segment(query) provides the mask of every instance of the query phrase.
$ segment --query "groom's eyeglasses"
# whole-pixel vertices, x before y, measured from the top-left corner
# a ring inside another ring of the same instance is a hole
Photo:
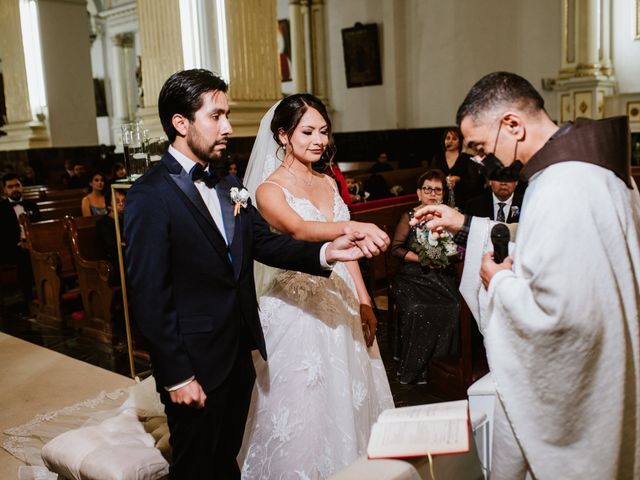
[[[437,193],[435,194],[440,194],[443,192],[443,188],[439,187],[434,187],[436,188],[431,187],[427,187],[423,186],[424,187],[421,187],[422,192],[426,194]]]

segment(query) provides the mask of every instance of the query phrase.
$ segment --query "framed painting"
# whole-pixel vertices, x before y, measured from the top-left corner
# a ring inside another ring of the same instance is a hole
[[[381,85],[382,81],[379,40],[377,24],[370,24],[364,25],[360,23],[356,23],[354,27],[342,29],[342,37],[345,67],[346,74],[347,88],[361,87],[375,85]]]

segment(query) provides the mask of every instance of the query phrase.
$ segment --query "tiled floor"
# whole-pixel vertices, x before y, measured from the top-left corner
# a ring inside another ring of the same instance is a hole
[[[107,345],[85,337],[80,332],[69,327],[60,329],[39,325],[32,316],[20,313],[20,294],[3,288],[0,306],[0,331],[100,367],[125,375],[130,375],[130,370],[126,344],[122,341],[114,341],[114,345]],[[383,315],[381,315],[378,333],[378,340],[381,352],[386,368],[396,406],[414,405],[442,401],[448,399],[438,397],[431,392],[429,385],[401,385],[396,379],[395,372],[397,365],[393,359],[387,340],[387,330]],[[144,371],[150,367],[142,360],[138,359],[136,363],[136,371]]]

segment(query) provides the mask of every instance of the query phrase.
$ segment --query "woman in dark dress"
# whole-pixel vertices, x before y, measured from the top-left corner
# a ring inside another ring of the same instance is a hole
[[[482,193],[485,181],[484,177],[481,171],[481,167],[472,160],[470,155],[462,152],[462,135],[458,128],[450,127],[444,130],[442,141],[442,152],[437,152],[429,168],[441,170],[446,176],[445,183],[453,192],[447,203],[451,206],[461,208],[466,204],[468,200]]]
[[[432,268],[421,265],[415,246],[416,238],[415,228],[408,225],[415,209],[402,215],[396,228],[391,248],[392,254],[402,260],[402,264],[393,282],[393,290],[397,306],[399,342],[398,351],[400,363],[398,374],[400,383],[428,383],[428,366],[431,358],[456,353],[458,341],[458,320],[460,304],[456,275],[453,265],[443,268]],[[440,203],[446,199],[447,191],[443,172],[439,170],[429,170],[418,179],[417,193],[421,203],[418,207]]]

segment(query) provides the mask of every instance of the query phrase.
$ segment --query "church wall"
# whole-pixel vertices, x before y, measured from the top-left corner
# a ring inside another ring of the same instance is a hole
[[[612,0],[612,40],[612,60],[614,67],[614,74],[618,84],[618,93],[635,93],[640,92],[640,39],[636,39],[636,30],[640,30],[636,25],[635,14],[637,0]]]
[[[347,132],[369,130],[440,127],[454,123],[456,109],[471,85],[483,75],[496,70],[507,70],[523,75],[541,91],[541,78],[555,78],[560,68],[561,20],[560,2],[552,0],[505,2],[498,0],[444,2],[437,0],[354,0],[347,2],[327,0],[327,26],[329,42],[330,96],[334,110],[332,117],[337,131]],[[379,27],[384,85],[346,89],[341,29],[352,26],[357,21],[364,23],[377,23]],[[542,91],[549,113],[557,110],[555,93]]]

